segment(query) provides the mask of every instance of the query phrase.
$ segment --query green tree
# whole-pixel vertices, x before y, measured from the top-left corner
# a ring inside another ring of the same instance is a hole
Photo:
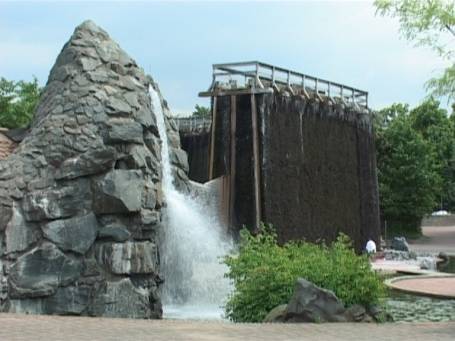
[[[7,80],[4,78],[0,78],[0,126],[8,128],[14,128],[27,126],[31,122],[41,91],[35,76],[31,82],[21,81],[16,82]]]
[[[446,110],[440,107],[440,102],[432,98],[430,98],[417,107],[410,111],[410,115],[411,123],[414,129],[422,135],[422,136],[430,145],[436,158],[435,168],[442,178],[442,186],[438,204],[435,208],[452,210],[455,209],[455,143],[453,122],[449,118]]]
[[[196,104],[195,109],[192,114],[192,117],[201,118],[209,118],[211,115],[210,109],[207,107],[197,105]]]
[[[455,37],[455,2],[447,0],[428,0],[424,1],[412,0],[376,0],[374,3],[379,14],[383,16],[389,16],[398,18],[400,23],[400,31],[403,37],[410,41],[415,42],[416,46],[424,46],[429,47],[435,51],[442,59],[448,61],[449,65],[440,76],[430,79],[426,85],[431,94],[435,96],[447,96],[450,101],[455,99],[455,51],[453,41]]]
[[[389,225],[397,229],[404,229],[410,232],[418,231],[421,218],[433,210],[441,191],[442,180],[438,170],[437,156],[431,144],[417,131],[413,127],[413,122],[406,106],[396,104],[382,110],[380,115],[394,117],[386,125],[377,127],[376,136],[378,174],[381,210],[384,219],[388,221]]]

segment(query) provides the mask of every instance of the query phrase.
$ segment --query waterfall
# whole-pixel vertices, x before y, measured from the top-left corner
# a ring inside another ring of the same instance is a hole
[[[156,116],[158,129],[162,142],[161,150],[162,164],[162,185],[167,206],[164,211],[160,250],[161,270],[165,280],[161,293],[163,304],[164,317],[173,318],[215,319],[222,318],[222,307],[230,291],[230,281],[223,277],[228,268],[221,262],[221,258],[232,250],[232,243],[225,232],[219,221],[216,206],[210,207],[206,203],[177,191],[173,183],[173,174],[170,159],[165,117],[159,94],[150,86],[151,103]]]

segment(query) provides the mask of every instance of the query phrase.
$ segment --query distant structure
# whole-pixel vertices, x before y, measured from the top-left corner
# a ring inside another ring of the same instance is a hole
[[[5,159],[12,153],[15,148],[17,144],[11,138],[7,136],[8,129],[4,128],[0,128],[0,160],[4,160]]]
[[[187,128],[198,124],[186,122],[180,125],[182,147],[189,153],[190,177],[201,182],[219,178],[223,195],[223,213],[229,226],[235,231],[244,225],[252,229],[258,228],[261,221],[275,225],[281,242],[293,239],[321,240],[333,241],[340,232],[350,235],[359,251],[370,238],[378,240],[380,232],[378,194],[374,140],[371,117],[368,107],[368,93],[358,89],[264,63],[254,61],[213,65],[213,79],[210,88],[199,95],[211,97],[212,123],[209,131],[207,127],[198,131]]]
[[[181,146],[188,153],[189,176],[192,180],[203,183],[208,181],[208,160],[211,123],[212,122],[211,118],[179,117],[173,117],[178,127],[180,138]]]

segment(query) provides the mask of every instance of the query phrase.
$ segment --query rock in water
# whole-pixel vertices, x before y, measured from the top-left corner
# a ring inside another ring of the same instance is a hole
[[[391,245],[391,249],[400,251],[409,252],[409,246],[407,242],[405,237],[394,237],[392,240]]]
[[[37,108],[31,129],[9,157],[0,161],[0,311],[31,313],[92,315],[116,317],[161,318],[161,304],[156,291],[162,281],[160,275],[157,234],[163,204],[161,186],[160,139],[148,91],[150,85],[157,87],[136,63],[100,28],[90,21],[86,21],[76,28],[71,38],[64,46],[53,67]],[[188,187],[186,155],[180,148],[176,126],[168,119],[167,128],[173,142],[171,153],[180,188]],[[162,100],[165,114],[169,114],[166,102]]]

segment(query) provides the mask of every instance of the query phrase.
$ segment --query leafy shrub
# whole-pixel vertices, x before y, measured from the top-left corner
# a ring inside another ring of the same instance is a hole
[[[352,248],[348,236],[340,235],[336,241],[329,246],[304,242],[290,242],[282,246],[278,245],[276,233],[269,227],[264,226],[261,233],[255,236],[245,229],[241,231],[239,251],[237,255],[225,257],[224,261],[229,270],[226,276],[233,281],[235,289],[229,298],[225,308],[227,317],[236,322],[259,322],[263,320],[267,313],[277,305],[288,303],[293,291],[297,278],[302,277],[321,287],[331,290],[348,306],[355,304],[376,304],[385,293],[383,282],[377,274],[371,269],[367,256],[357,256]]]

